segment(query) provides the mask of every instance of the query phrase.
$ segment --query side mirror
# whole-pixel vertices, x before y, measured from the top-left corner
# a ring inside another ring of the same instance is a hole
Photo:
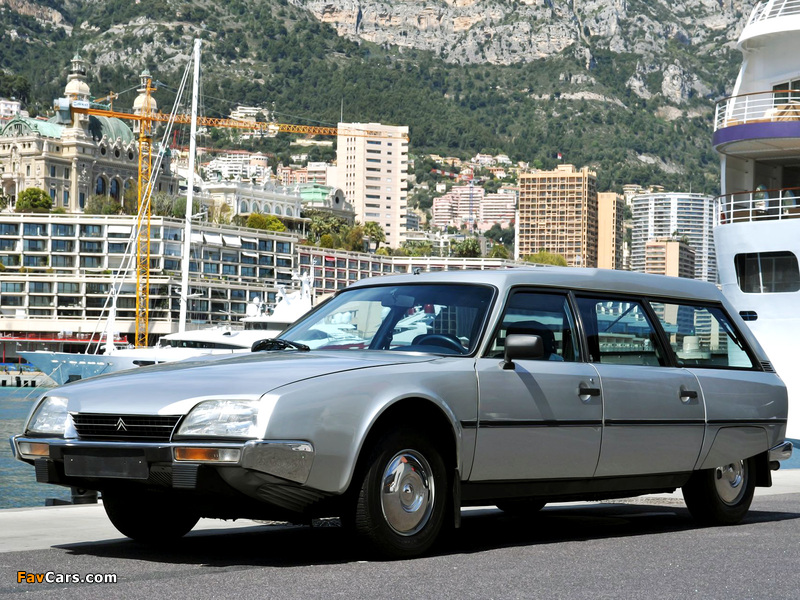
[[[530,334],[508,334],[505,340],[504,360],[502,364],[504,370],[512,370],[515,368],[514,359],[527,359],[534,360],[544,358],[544,345],[541,336]]]

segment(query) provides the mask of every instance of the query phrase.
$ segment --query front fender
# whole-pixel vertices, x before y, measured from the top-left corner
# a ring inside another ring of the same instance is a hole
[[[287,439],[306,440],[312,443],[315,452],[314,461],[306,485],[322,491],[338,494],[344,493],[350,485],[360,453],[367,450],[364,445],[370,431],[388,409],[407,399],[422,399],[436,405],[450,422],[456,441],[456,455],[460,469],[471,465],[474,448],[474,435],[465,441],[460,422],[477,420],[477,386],[473,358],[441,358],[429,362],[371,368],[319,377],[289,385],[277,391],[279,396],[267,427],[265,439]]]

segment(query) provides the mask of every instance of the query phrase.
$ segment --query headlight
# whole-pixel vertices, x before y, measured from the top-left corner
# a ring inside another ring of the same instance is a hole
[[[256,400],[209,400],[197,404],[190,412],[175,434],[179,436],[212,436],[246,438],[258,438],[266,427],[260,416],[262,403]]]
[[[67,427],[67,422],[69,417],[67,409],[67,399],[62,397],[52,396],[45,399],[39,406],[31,417],[28,424],[27,431],[29,433],[51,434],[64,435]]]

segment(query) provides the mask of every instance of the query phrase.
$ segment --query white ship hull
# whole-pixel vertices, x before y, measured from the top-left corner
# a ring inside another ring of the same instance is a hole
[[[800,440],[800,363],[796,349],[800,334],[800,290],[793,292],[774,292],[744,293],[738,282],[734,259],[737,255],[785,252],[788,248],[800,257],[800,218],[793,221],[731,224],[716,227],[714,233],[720,281],[723,292],[736,308],[748,318],[747,324],[768,356],[773,367],[787,386],[790,402],[786,437]]]
[[[796,0],[769,0],[756,3],[736,45],[743,55],[742,65],[731,96],[720,100],[716,107],[713,144],[721,159],[721,195],[716,203],[714,233],[719,281],[723,291],[743,317],[765,351],[772,366],[786,383],[789,394],[787,437],[800,441],[800,368],[795,347],[800,337],[800,164],[800,3]]]

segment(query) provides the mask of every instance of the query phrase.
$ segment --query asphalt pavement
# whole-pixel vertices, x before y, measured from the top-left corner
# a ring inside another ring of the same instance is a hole
[[[510,515],[491,507],[464,510],[461,529],[448,533],[425,557],[387,562],[375,557],[341,527],[269,525],[247,521],[204,521],[183,539],[163,545],[136,544],[113,530],[100,505],[0,510],[0,598],[106,600],[137,598],[211,600],[251,598],[283,600],[394,600],[406,597],[425,600],[511,599],[616,600],[797,600],[800,582],[800,469],[775,472],[774,487],[758,489],[751,509],[741,524],[731,527],[701,527],[690,516],[679,493],[644,496],[608,502],[553,504],[533,515]]]

